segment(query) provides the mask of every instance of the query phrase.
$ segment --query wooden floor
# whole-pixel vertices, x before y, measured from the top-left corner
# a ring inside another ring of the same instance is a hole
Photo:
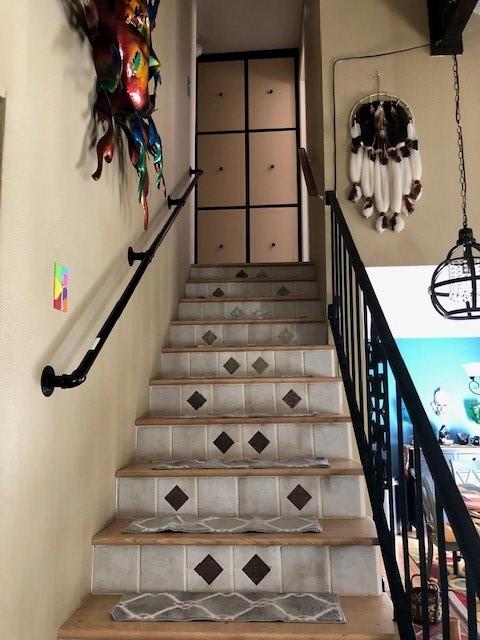
[[[209,622],[197,623],[113,622],[109,612],[119,599],[118,595],[89,596],[85,603],[65,624],[59,631],[58,640],[246,640],[397,640],[398,634],[395,625],[392,621],[392,609],[390,601],[386,595],[369,597],[341,597],[341,603],[347,619],[347,624],[303,624],[273,623],[215,623]]]

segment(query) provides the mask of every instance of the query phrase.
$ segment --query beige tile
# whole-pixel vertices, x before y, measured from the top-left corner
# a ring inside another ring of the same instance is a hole
[[[189,459],[206,460],[206,443],[204,430],[198,426],[174,426],[172,429],[172,458],[176,460],[181,459]]]
[[[216,325],[212,323],[212,325],[196,325],[196,333],[195,344],[199,346],[213,346],[211,347],[220,346],[223,344],[223,325]],[[204,337],[212,333],[216,338],[212,343],[208,342]]]
[[[330,350],[306,350],[304,353],[305,375],[310,376],[331,376],[335,375],[334,364],[334,352]]]
[[[318,413],[342,413],[342,383],[338,382],[327,382],[325,383],[308,383],[308,389],[309,407],[311,412]]]
[[[279,482],[280,486],[280,511],[282,515],[294,515],[321,516],[322,512],[320,487],[318,477],[281,477]]]
[[[181,415],[180,411],[181,403],[181,389],[179,385],[154,385],[150,387],[150,408],[165,416],[176,416]]]
[[[279,459],[293,457],[313,457],[314,454],[313,449],[312,426],[307,424],[301,425],[288,424],[286,425],[278,425],[277,429],[278,437],[278,455]]]
[[[326,315],[326,311],[321,301],[298,301],[296,305],[296,317],[310,319],[315,319],[315,320],[324,318]]]
[[[310,324],[307,323],[299,325],[299,338],[298,343],[308,345],[319,345],[327,343],[327,334],[326,325],[323,323],[315,323]]]
[[[137,427],[137,456],[144,459],[171,459],[172,455],[171,446],[171,427],[165,426],[160,427]]]
[[[245,458],[250,459],[255,459],[259,458],[264,459],[273,460],[277,459],[277,448],[276,425],[245,425],[243,429],[243,449]]]
[[[184,591],[186,586],[185,583],[185,560],[186,550],[184,546],[142,545],[140,553],[140,591]]]
[[[333,476],[321,478],[321,482],[323,506],[323,513],[324,517],[361,517],[365,515],[363,480],[360,476]]]
[[[247,371],[246,352],[219,352],[218,376],[227,378],[232,377],[246,377]],[[229,362],[232,358],[239,366],[234,370],[232,369],[233,373],[230,373],[230,370],[223,365],[227,364],[230,366]]]
[[[272,477],[239,477],[238,482],[239,508],[239,512],[241,516],[248,515],[278,515],[278,498],[277,479]]]
[[[204,306],[202,303],[187,302],[189,303],[179,303],[178,319],[182,320],[203,320]]]
[[[331,589],[330,550],[328,546],[317,547],[319,546],[296,545],[282,547],[282,561],[283,581],[284,587],[289,591],[331,593]]]
[[[252,351],[247,353],[247,377],[267,377],[276,375],[273,351]],[[258,362],[256,369],[253,365]],[[265,368],[265,364],[269,365]]]
[[[195,345],[195,326],[191,325],[171,325],[171,345],[179,347],[190,346]]]
[[[155,515],[155,478],[118,478],[118,511],[121,516],[132,516]]]
[[[216,377],[218,374],[218,353],[214,352],[200,352],[198,353],[192,353],[190,357],[190,373],[191,377]]]
[[[307,385],[303,384],[297,384],[283,383],[276,385],[276,411],[277,415],[288,415],[295,414],[300,415],[308,413],[308,406]],[[288,398],[292,397],[292,404],[297,396],[298,401],[297,404],[291,407],[284,398]]]
[[[274,324],[273,327],[273,343],[280,345],[293,345],[299,343],[298,335],[299,335],[298,329],[299,325],[291,324]]]
[[[134,546],[120,545],[96,545],[94,551],[94,561],[93,584],[92,589],[93,593],[115,593],[129,591],[136,592],[138,588],[138,547]]]
[[[296,302],[292,301],[285,300],[280,302],[275,302],[273,305],[273,317],[278,319],[287,318],[296,318]]]
[[[361,596],[372,595],[379,595],[381,592],[381,587],[378,564],[377,548],[369,546],[352,546],[350,547],[332,547],[330,551],[331,557],[332,591],[340,595],[357,595]]]
[[[315,455],[319,457],[324,456],[328,458],[346,458],[348,459],[352,457],[351,426],[347,424],[342,424],[322,424],[314,426]]]
[[[253,345],[266,345],[271,344],[272,340],[272,325],[268,323],[263,324],[253,324],[248,326],[248,344]]]
[[[199,416],[212,414],[214,409],[212,385],[204,385],[181,385],[182,398],[181,415],[186,416]],[[195,397],[196,399],[199,393],[205,400],[202,405],[195,409],[188,400],[190,399],[192,403]]]
[[[161,373],[163,378],[181,378],[189,376],[189,353],[166,353],[162,354],[161,363]]]
[[[203,304],[203,317],[205,320],[214,319],[225,319],[225,303],[221,302],[209,302]]]
[[[302,351],[288,351],[275,351],[275,361],[276,375],[283,376],[304,376],[303,354]]]
[[[274,384],[270,383],[271,384],[249,384],[245,385],[245,392],[246,414],[249,415],[275,415],[275,393]]]
[[[242,459],[242,444],[241,425],[208,425],[208,459]],[[223,432],[229,436],[233,442],[230,448],[223,453],[214,443]]]
[[[223,477],[215,478],[199,478],[198,483],[198,508],[199,516],[221,515],[224,516],[238,516],[237,482],[236,478]]]
[[[223,330],[223,344],[226,346],[238,346],[247,344],[248,334],[248,326],[244,324],[235,324],[231,325],[224,325]]]
[[[213,385],[214,397],[214,409],[215,415],[244,415],[245,411],[244,385],[240,384],[228,384],[226,385],[217,384]]]

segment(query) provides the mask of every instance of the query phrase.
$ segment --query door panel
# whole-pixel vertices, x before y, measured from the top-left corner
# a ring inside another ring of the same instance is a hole
[[[250,138],[250,196],[252,205],[287,204],[297,204],[297,143],[295,131],[273,132],[251,133]]]
[[[293,58],[280,58],[278,59],[261,59],[249,61],[249,110],[250,128],[255,129],[296,128],[296,102],[295,79],[295,67]]]
[[[298,260],[298,211],[296,207],[276,208],[253,209],[250,213],[251,243],[251,262],[293,262]]]
[[[198,154],[198,166],[205,172],[198,184],[198,198],[197,203],[199,207],[212,207],[241,206],[246,204],[245,171],[245,134],[222,134],[220,135],[206,135],[198,136],[197,150]]]
[[[199,132],[220,131],[241,130],[245,129],[245,113],[244,64],[242,60],[234,61],[199,63],[198,68],[198,109],[197,114],[198,118],[197,127]]]
[[[199,211],[197,215],[198,262],[207,264],[228,263],[242,263],[246,261],[246,217],[245,210]]]

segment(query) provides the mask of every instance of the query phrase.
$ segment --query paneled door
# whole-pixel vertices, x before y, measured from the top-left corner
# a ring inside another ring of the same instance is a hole
[[[204,171],[196,192],[196,260],[200,262],[294,262],[300,259],[300,230],[299,170],[297,154],[299,136],[298,127],[298,50],[201,56],[198,62],[197,142],[197,166]]]

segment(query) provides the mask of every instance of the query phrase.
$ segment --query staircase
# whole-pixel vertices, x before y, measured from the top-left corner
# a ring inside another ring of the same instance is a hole
[[[172,322],[170,346],[163,350],[160,376],[150,382],[150,413],[136,422],[137,459],[117,473],[117,518],[93,539],[92,595],[59,631],[58,639],[211,640],[225,638],[244,640],[338,638],[392,640],[398,637],[388,596],[382,594],[376,531],[367,511],[361,465],[354,458],[350,420],[344,413],[341,379],[336,376],[335,349],[327,344],[327,328],[312,265],[306,263],[266,265],[193,266],[184,299],[180,300],[178,319]],[[338,593],[346,624],[207,622],[115,622],[109,614],[123,592],[213,592]],[[167,515],[233,518],[252,516],[319,517],[323,532],[300,533],[277,530],[264,533],[167,533],[123,532],[135,518],[159,518]],[[329,466],[311,466],[309,460],[326,457]],[[167,469],[164,461],[184,461]],[[290,466],[281,466],[285,458],[295,462]]]

